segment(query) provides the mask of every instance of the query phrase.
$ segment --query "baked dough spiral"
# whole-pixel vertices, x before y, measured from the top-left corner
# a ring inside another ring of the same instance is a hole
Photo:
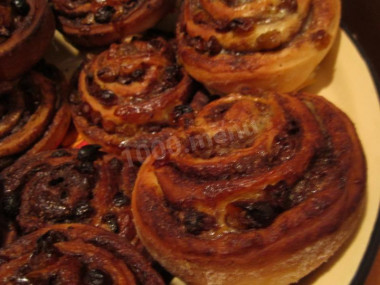
[[[240,92],[248,87],[252,90],[273,90],[281,92],[288,92],[296,90],[303,86],[313,71],[325,56],[332,45],[338,30],[340,18],[340,0],[260,0],[256,1],[198,0],[185,0],[177,27],[178,50],[179,56],[189,74],[214,92],[221,94]]]
[[[115,234],[92,226],[79,224],[62,224],[43,228],[39,230],[21,238],[12,244],[0,250],[0,283],[5,284],[17,284],[21,283],[42,284],[130,284],[163,285],[164,283],[159,276],[151,267],[149,263],[127,242]]]
[[[55,28],[54,18],[46,0],[5,0],[0,3],[0,81],[5,80],[11,80],[16,78],[27,71],[36,63],[40,60],[51,42]]]
[[[143,160],[153,143],[162,141],[172,133],[172,129],[176,124],[175,111],[190,99],[192,81],[182,68],[175,62],[175,50],[172,43],[165,40],[161,37],[153,37],[148,40],[134,37],[130,42],[125,42],[119,45],[114,44],[107,50],[85,63],[79,75],[77,92],[71,96],[74,124],[87,141],[101,145],[105,151],[121,154],[125,149],[133,160]]]
[[[1,173],[1,182],[3,186],[2,201],[2,209],[17,232],[9,235],[26,234],[48,225],[59,223],[85,223],[100,227],[118,234],[135,245],[139,245],[132,219],[132,215],[130,207],[131,194],[137,173],[138,167],[128,165],[116,157],[99,151],[100,145],[87,145],[79,149],[61,149],[44,152],[33,155],[26,155]]]
[[[54,8],[57,15],[58,27],[69,40],[75,44],[86,47],[101,46],[105,46],[122,39],[127,36],[142,32],[152,27],[163,17],[170,7],[170,0],[111,0],[99,1],[87,0],[81,1],[69,0],[53,0]]]
[[[57,148],[65,136],[71,121],[70,109],[67,101],[68,87],[66,82],[61,72],[51,65],[40,63],[34,67],[34,69],[23,76],[17,82],[0,82],[0,170],[12,163],[21,155],[25,153],[36,153],[40,151]]]
[[[353,125],[346,115],[322,97],[303,93],[295,95],[269,93],[253,96],[234,94],[212,102],[203,108],[195,119],[194,126],[168,140],[165,148],[157,148],[142,166],[138,175],[132,197],[132,209],[138,234],[148,251],[169,271],[189,284],[289,284],[297,281],[327,260],[354,231],[360,218],[366,180],[366,167],[362,149]]]

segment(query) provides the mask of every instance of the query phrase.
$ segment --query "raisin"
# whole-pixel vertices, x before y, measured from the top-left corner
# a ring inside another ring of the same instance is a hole
[[[69,193],[68,191],[64,190],[63,190],[60,195],[61,200],[62,199],[66,199],[68,197]]]
[[[49,186],[56,186],[63,182],[64,180],[64,178],[63,177],[60,177],[52,179],[48,182]]]
[[[287,125],[287,133],[290,135],[295,135],[299,133],[300,132],[300,128],[297,122],[293,120],[291,120]]]
[[[215,218],[205,213],[196,211],[194,210],[190,210],[186,212],[185,212],[184,216],[184,220],[183,220],[186,231],[194,235],[198,235],[205,231],[211,230],[215,223]]]
[[[152,38],[154,39],[150,39],[149,42],[150,45],[157,50],[160,50],[165,47],[166,44],[165,43],[162,39],[158,38]]]
[[[248,18],[236,18],[230,22],[230,24],[233,28],[234,29],[241,32],[245,32],[252,31],[254,27],[255,22],[254,19]]]
[[[210,110],[209,114],[206,115],[206,117],[207,121],[211,122],[215,122],[220,120],[223,119],[224,116],[227,111],[232,107],[233,103],[223,103],[218,105],[217,105]]]
[[[123,6],[126,11],[130,10],[131,9],[136,6],[137,2],[137,0],[130,0],[123,5]]]
[[[60,157],[64,157],[72,155],[66,150],[62,149],[59,150],[57,150],[53,152],[51,152],[53,153],[49,156],[53,158]]]
[[[113,199],[113,204],[117,207],[121,207],[125,205],[129,205],[130,203],[130,198],[125,195],[121,192],[117,192],[119,193],[116,193]]]
[[[197,37],[190,38],[188,41],[189,45],[193,47],[196,51],[200,53],[204,53],[207,52],[207,45],[203,39],[201,37],[197,36]]]
[[[25,16],[29,13],[30,9],[30,7],[26,0],[12,0],[11,2],[11,6],[14,12],[15,11],[18,15]]]
[[[173,112],[174,114],[174,118],[178,118],[187,113],[192,113],[193,111],[192,107],[189,105],[176,105]]]
[[[281,0],[281,1],[279,5],[279,9],[288,11],[292,13],[295,13],[297,11],[298,7],[298,5],[297,0]]]
[[[260,35],[257,39],[256,41],[257,41],[258,48],[261,50],[266,50],[273,49],[277,47],[281,44],[281,33],[277,30],[272,30]]]
[[[115,71],[108,67],[103,67],[97,72],[97,76],[104,82],[111,82],[115,81],[118,75]]]
[[[97,96],[101,101],[104,105],[108,106],[115,105],[117,100],[117,96],[110,90],[102,90],[98,96]]]
[[[167,84],[169,86],[175,86],[182,78],[182,74],[180,66],[176,65],[170,65],[165,68],[164,75],[164,80]]]
[[[93,209],[88,202],[81,202],[75,207],[73,215],[77,218],[81,218],[81,219],[89,217],[92,214],[93,210]]]
[[[316,47],[318,50],[322,50],[328,47],[331,41],[331,36],[324,30],[318,30],[318,31],[311,34],[311,39],[314,43]]]
[[[216,28],[217,31],[221,33],[226,33],[232,31],[232,30],[238,32],[245,32],[252,31],[254,27],[255,21],[254,19],[250,18],[236,18],[229,22],[221,21],[220,21],[216,23],[217,27]]]
[[[37,241],[37,246],[34,252],[34,254],[44,253],[49,254],[55,254],[57,251],[55,247],[54,248],[54,244],[60,242],[67,241],[67,238],[62,232],[50,230],[40,237]]]
[[[132,83],[133,81],[131,77],[127,75],[123,76],[119,76],[117,80],[120,83],[124,85],[128,85]]]
[[[10,192],[6,192],[2,198],[2,205],[3,213],[8,217],[13,218],[17,216],[19,212],[19,208],[21,203],[20,198],[20,196],[14,191]]]
[[[113,16],[113,14],[117,11],[111,6],[107,6],[109,5],[99,8],[98,10],[95,14],[95,21],[102,24],[109,23],[111,20]]]
[[[86,145],[81,148],[78,152],[77,159],[84,162],[90,162],[94,161],[98,158],[101,153],[99,150],[102,147],[99,145],[93,144],[91,145]]]
[[[131,79],[132,77],[133,81],[137,81],[141,79],[142,79],[142,78],[144,75],[145,74],[145,70],[140,68],[135,70],[131,73]]]
[[[245,217],[246,226],[249,228],[263,228],[269,226],[277,216],[278,214],[274,206],[269,203],[270,202],[261,201],[255,203],[249,204],[243,207],[243,208],[246,212]]]
[[[94,82],[94,74],[92,73],[88,73],[86,77],[86,82],[88,85],[92,85]]]
[[[98,269],[89,269],[85,272],[83,280],[83,284],[88,285],[98,285],[113,284],[112,278],[106,273]]]
[[[107,225],[112,232],[117,233],[119,232],[119,227],[117,218],[114,214],[108,213],[102,217],[102,222],[107,224]]]
[[[214,56],[220,53],[222,50],[223,49],[221,45],[217,39],[213,36],[211,36],[207,42],[207,47],[210,56]]]

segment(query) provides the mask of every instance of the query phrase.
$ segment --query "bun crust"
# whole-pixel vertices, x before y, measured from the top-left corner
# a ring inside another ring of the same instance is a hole
[[[170,8],[170,4],[168,0],[146,0],[128,1],[128,4],[123,1],[102,1],[100,2],[88,1],[84,3],[78,3],[78,1],[54,0],[53,2],[59,25],[57,26],[67,38],[76,45],[87,47],[106,46],[110,44],[121,40],[127,36],[143,32],[152,27],[161,19]]]
[[[235,4],[231,6],[227,5],[225,1],[187,0],[183,3],[182,11],[177,27],[177,35],[179,51],[179,57],[189,74],[202,83],[213,92],[220,94],[226,94],[234,92],[241,92],[248,88],[255,90],[273,90],[283,92],[289,92],[297,90],[304,86],[309,77],[331,48],[338,31],[341,12],[340,0],[282,1],[268,1],[268,7],[255,7],[260,4]],[[285,2],[291,6],[283,6]]]
[[[322,97],[301,93],[294,97],[284,94],[267,94],[258,98],[233,94],[208,104],[195,120],[195,126],[167,144],[164,154],[158,150],[149,157],[140,169],[133,193],[132,209],[138,234],[151,255],[173,274],[189,284],[285,284],[296,282],[327,260],[356,229],[363,204],[366,175],[365,159],[354,128],[347,116]],[[232,133],[236,126],[256,122],[251,132],[244,131],[224,148],[220,132]],[[210,147],[193,148],[187,143],[195,132],[199,135],[201,131],[213,142]]]
[[[149,40],[136,38],[118,45],[114,44],[107,50],[85,63],[78,76],[78,92],[71,97],[74,122],[79,132],[90,142],[102,145],[103,149],[110,152],[119,154],[126,150],[132,160],[143,160],[152,147],[153,142],[162,141],[171,134],[176,124],[174,116],[175,107],[184,104],[190,97],[191,93],[192,81],[183,68],[176,63],[175,56],[175,50],[172,44],[161,37],[154,37]]]

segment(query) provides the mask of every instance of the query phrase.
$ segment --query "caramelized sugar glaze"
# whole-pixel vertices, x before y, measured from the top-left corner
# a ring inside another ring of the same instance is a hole
[[[77,1],[75,0],[53,0],[54,9],[57,15],[58,27],[69,40],[76,44],[89,47],[94,46],[106,46],[113,42],[119,41],[126,36],[142,32],[155,25],[158,20],[170,9],[170,0],[108,0],[104,1],[84,0]]]
[[[7,284],[82,284],[86,285],[99,284],[130,284],[163,285],[164,283],[157,273],[153,270],[148,262],[127,242],[122,238],[113,233],[92,226],[79,224],[64,224],[45,227],[19,239],[14,243],[0,250],[0,280]]]
[[[219,94],[227,94],[233,92],[239,92],[248,87],[254,90],[274,90],[284,92],[294,91],[302,87],[307,79],[329,50],[337,33],[340,17],[340,0],[258,0],[254,1],[200,0],[185,0],[177,26],[177,35],[179,50],[179,56],[189,74],[202,83],[211,90]]]
[[[125,42],[119,45],[113,44],[109,49],[85,63],[79,75],[78,82],[78,91],[71,96],[74,122],[78,130],[88,141],[102,145],[103,149],[110,152],[119,154],[126,150],[128,156],[134,160],[143,160],[155,142],[161,142],[169,136],[175,128],[182,124],[179,119],[181,110],[185,113],[192,110],[185,110],[183,104],[188,104],[192,97],[192,81],[183,68],[176,63],[173,43],[167,41],[160,37],[154,37],[148,40],[134,38],[129,42]],[[195,110],[199,104],[193,104]]]
[[[46,0],[5,0],[0,2],[0,81],[5,80],[11,80],[16,78],[28,70],[41,59],[51,41],[55,29],[54,18]]]
[[[61,73],[54,67],[41,62],[32,70],[21,77],[18,81],[10,82],[0,82],[0,170],[12,163],[21,155],[25,153],[30,154],[45,150],[57,148],[65,136],[71,122],[70,109],[67,100],[68,89],[67,84]]]
[[[210,103],[196,116],[194,125],[185,131],[178,133],[167,141],[165,148],[156,148],[140,169],[133,193],[132,206],[136,226],[143,243],[153,256],[174,275],[179,277],[189,284],[285,284],[294,283],[328,259],[354,230],[359,219],[359,206],[363,200],[366,171],[362,149],[352,124],[345,114],[321,97],[302,93],[294,95],[268,93],[253,97],[245,95],[233,94]]]
[[[70,149],[61,149],[39,153],[34,155],[26,155],[10,167],[2,172],[0,180],[3,186],[2,201],[3,213],[10,223],[9,241],[20,235],[27,234],[42,227],[58,223],[82,223],[89,224],[106,229],[121,236],[134,245],[138,245],[130,207],[131,194],[137,173],[138,167],[128,165],[116,157],[99,151],[100,145],[87,145],[78,150]]]

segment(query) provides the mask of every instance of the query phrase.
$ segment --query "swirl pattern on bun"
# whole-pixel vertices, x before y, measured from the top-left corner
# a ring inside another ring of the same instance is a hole
[[[128,150],[134,160],[140,147],[149,150],[154,141],[162,141],[172,132],[172,128],[176,126],[176,111],[180,105],[187,104],[190,99],[192,81],[180,65],[175,62],[175,49],[172,43],[165,40],[161,37],[154,37],[148,40],[133,38],[130,42],[126,42],[119,45],[114,44],[107,50],[85,63],[79,75],[77,92],[71,96],[74,122],[79,132],[90,142],[102,145],[104,150],[114,153],[120,153],[124,150]]]
[[[177,33],[179,56],[189,74],[202,83],[211,90],[219,94],[227,94],[233,92],[240,92],[248,87],[252,90],[273,90],[283,92],[288,92],[296,90],[302,87],[329,50],[333,43],[338,30],[340,18],[340,0],[264,0],[260,1],[192,0],[185,0],[177,27]]]
[[[354,231],[360,219],[366,180],[366,166],[361,146],[352,123],[344,113],[321,97],[303,93],[295,95],[268,93],[254,96],[234,94],[212,102],[201,110],[195,120],[193,126],[169,139],[164,148],[157,148],[141,167],[136,181],[132,199],[132,209],[138,234],[148,251],[169,271],[189,284],[288,284],[296,282],[328,259]]]
[[[79,223],[90,224],[118,234],[135,245],[139,245],[137,240],[130,207],[130,198],[137,172],[138,167],[128,165],[116,157],[99,151],[100,145],[87,145],[78,150],[70,149],[61,149],[44,152],[32,155],[26,155],[1,173],[1,182],[3,186],[2,201],[2,211],[17,231],[16,233],[10,233],[11,236],[22,235],[29,233],[45,226],[61,223]]]
[[[54,66],[42,63],[35,66],[34,69],[23,76],[18,81],[12,82],[0,82],[0,113],[1,117],[0,124],[0,169],[4,168],[12,163],[21,155],[25,153],[30,154],[45,150],[53,149],[57,148],[65,136],[71,121],[70,109],[67,100],[68,87],[63,75]]]

